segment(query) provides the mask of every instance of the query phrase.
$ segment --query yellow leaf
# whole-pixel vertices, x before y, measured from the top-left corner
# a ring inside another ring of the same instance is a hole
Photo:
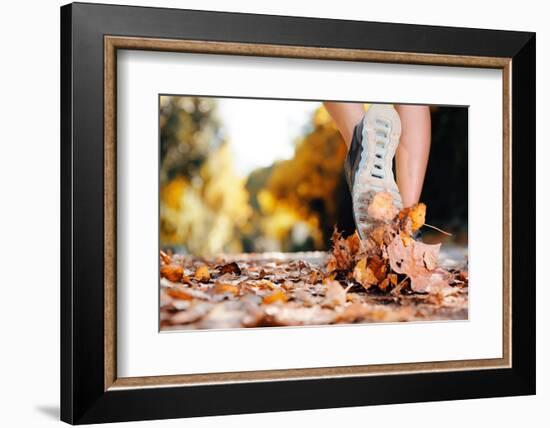
[[[263,298],[263,303],[266,304],[271,304],[277,302],[285,302],[288,300],[288,296],[281,290],[278,290],[268,295]]]
[[[202,282],[206,282],[210,280],[210,272],[207,266],[206,265],[202,265],[196,269],[195,274],[195,279]]]
[[[415,231],[419,229],[423,226],[425,222],[426,210],[426,205],[423,203],[419,203],[410,209],[408,215],[412,222],[412,230]]]
[[[356,265],[353,271],[353,278],[359,283],[366,289],[370,288],[370,286],[378,283],[378,279],[374,273],[367,265],[367,259],[363,257]]]

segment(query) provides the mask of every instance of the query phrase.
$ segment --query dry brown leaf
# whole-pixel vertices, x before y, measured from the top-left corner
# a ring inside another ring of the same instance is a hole
[[[414,291],[430,293],[441,292],[452,288],[449,284],[452,276],[445,269],[438,268],[425,274],[420,274],[411,279],[411,287]]]
[[[353,278],[366,289],[369,289],[373,285],[378,284],[378,279],[375,274],[371,268],[367,266],[367,258],[362,258],[356,265],[353,271]]]
[[[160,259],[161,263],[165,264],[167,265],[171,263],[171,256],[166,253],[162,251],[160,251]]]
[[[394,272],[407,275],[411,280],[411,290],[419,292],[430,292],[434,290],[449,286],[449,273],[441,269],[436,270],[440,244],[434,245],[425,244],[414,240],[409,246],[405,247],[400,237],[396,237],[388,247],[387,250],[391,267]]]
[[[262,289],[269,289],[273,290],[277,288],[276,284],[268,280],[264,279],[261,279],[257,284],[258,287]]]
[[[389,286],[390,285],[390,281],[388,277],[385,277],[379,285],[378,283],[378,287],[382,290],[385,291]]]
[[[438,264],[439,247],[435,250],[424,251],[422,256],[424,264],[426,268],[427,269],[431,271],[437,268]]]
[[[310,284],[315,284],[323,280],[323,274],[319,271],[314,270],[308,275],[307,280]]]
[[[205,265],[201,265],[196,269],[194,277],[199,281],[202,282],[207,282],[209,281],[211,277],[210,272],[207,266]]]
[[[382,281],[387,275],[387,262],[378,256],[368,257],[367,268],[371,270],[374,274],[378,282]]]
[[[375,221],[380,222],[389,223],[395,218],[399,211],[394,205],[392,195],[388,192],[379,192],[374,195],[372,200],[369,204],[367,209],[367,213],[370,218]]]
[[[457,275],[457,279],[465,283],[468,283],[468,272],[463,270],[461,270]]]
[[[327,264],[327,272],[330,273],[338,271],[351,271],[354,266],[355,257],[360,249],[361,244],[357,232],[344,239],[341,234],[335,229],[332,236],[333,250]]]
[[[369,238],[373,240],[376,245],[381,246],[384,242],[384,237],[386,230],[386,226],[382,225],[378,225],[380,226],[373,227],[370,231],[369,229]]]
[[[241,275],[242,272],[239,266],[236,262],[232,262],[221,266],[218,266],[219,274],[221,275],[228,274]]]
[[[160,271],[161,277],[163,277],[173,282],[178,282],[182,280],[183,274],[183,267],[179,265],[170,264],[168,265],[162,266],[160,267]]]

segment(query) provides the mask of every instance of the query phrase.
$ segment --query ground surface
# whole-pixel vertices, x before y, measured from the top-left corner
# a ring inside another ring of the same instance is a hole
[[[352,279],[334,280],[327,276],[326,267],[327,254],[322,252],[309,253],[244,255],[207,260],[177,255],[169,256],[161,255],[160,320],[161,330],[186,329],[218,329],[275,326],[320,325],[343,323],[395,322],[445,320],[465,320],[468,316],[468,287],[465,283],[458,282],[447,288],[433,293],[416,293],[408,289],[383,292],[376,288],[366,290]],[[439,265],[447,269],[467,272],[467,254],[464,248],[451,246],[442,248],[439,258]]]

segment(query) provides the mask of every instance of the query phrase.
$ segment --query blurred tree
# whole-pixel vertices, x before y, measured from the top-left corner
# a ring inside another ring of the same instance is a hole
[[[305,239],[297,239],[302,242],[310,239],[316,249],[326,249],[333,228],[341,213],[341,207],[338,203],[339,199],[337,194],[343,175],[343,163],[346,153],[346,147],[332,120],[324,108],[320,107],[314,114],[312,130],[297,142],[293,158],[275,163],[271,169],[271,173],[265,182],[265,189],[252,198],[259,200],[259,207],[266,216],[263,229],[268,235],[276,235],[278,239],[289,240],[287,246],[293,249],[296,245],[303,247],[300,243],[292,244],[296,239],[308,235]]]
[[[161,184],[178,176],[184,176],[190,179],[198,176],[200,168],[205,161],[210,151],[221,145],[224,140],[220,130],[220,124],[215,114],[216,100],[212,98],[196,97],[160,96],[160,151],[161,163],[160,178]]]
[[[161,97],[161,153],[160,226],[161,245],[183,246],[185,250],[196,255],[209,255],[224,252],[242,252],[241,234],[251,214],[245,183],[235,172],[230,150],[220,131],[220,126],[215,114],[215,100],[208,98],[186,97]]]

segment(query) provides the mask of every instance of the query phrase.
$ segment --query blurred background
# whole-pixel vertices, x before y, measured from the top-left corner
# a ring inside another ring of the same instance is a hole
[[[343,174],[346,147],[330,117],[320,102],[176,96],[160,96],[160,248],[201,256],[210,256],[225,253],[328,250],[334,225],[347,234],[354,232],[350,195]],[[452,238],[425,229],[424,241],[452,241],[463,246],[467,244],[468,184],[468,113],[466,107],[436,107],[431,107],[432,125],[432,147],[421,200],[428,206],[426,222],[452,233]]]

